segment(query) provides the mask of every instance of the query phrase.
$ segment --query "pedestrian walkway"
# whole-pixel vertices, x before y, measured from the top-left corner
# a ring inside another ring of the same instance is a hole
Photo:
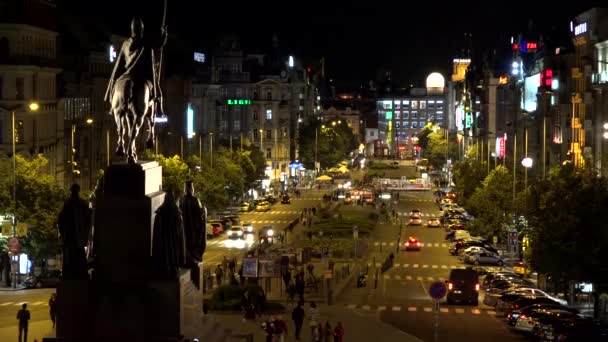
[[[320,201],[324,199],[321,197],[290,197],[290,200],[293,201]]]
[[[345,307],[350,310],[375,311],[392,311],[413,312],[432,313],[433,311],[432,305],[397,305],[393,306],[375,305],[346,304]],[[445,314],[465,314],[477,316],[482,315],[496,316],[496,311],[494,310],[479,308],[445,307],[440,307],[440,313]]]
[[[400,196],[399,201],[404,202],[429,202],[434,203],[436,202],[432,199],[419,199],[413,198],[401,197]]]
[[[271,211],[259,212],[254,211],[243,213],[241,213],[241,216],[266,215],[269,214],[275,215],[294,214],[300,214],[301,212],[302,211],[294,210],[269,210]]]
[[[36,302],[4,302],[0,304],[0,307],[9,306],[21,307],[21,305],[25,303],[29,305],[27,306],[48,306],[48,302],[40,301]]]
[[[49,318],[49,320],[30,322],[28,328],[28,341],[32,341],[36,340],[41,342],[44,337],[55,337],[55,333],[52,327],[52,323]],[[16,319],[14,326],[0,327],[0,341],[17,341],[18,337],[18,327]]]
[[[358,314],[355,310],[350,310],[343,306],[333,306],[319,305],[319,321],[324,324],[329,321],[333,328],[338,321],[341,322],[345,330],[344,341],[353,342],[364,342],[375,341],[380,339],[384,341],[417,342],[423,341],[379,320]],[[242,315],[210,314],[214,316],[232,331],[232,334],[241,335],[252,334],[254,342],[265,341],[265,334],[261,328],[262,321],[271,317],[265,316],[255,321],[247,321],[243,322]],[[311,341],[311,331],[308,324],[308,314],[309,306],[307,303],[304,307],[305,313],[304,324],[302,328],[301,341]],[[294,324],[291,318],[291,307],[287,312],[282,315],[282,319],[286,321],[288,328],[288,336],[285,341],[294,341]]]

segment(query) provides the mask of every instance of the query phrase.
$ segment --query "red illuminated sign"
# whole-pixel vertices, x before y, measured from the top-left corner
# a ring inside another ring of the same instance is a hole
[[[401,151],[406,150],[406,147],[404,146],[398,146],[398,150]]]
[[[536,42],[530,42],[526,43],[526,50],[536,50],[538,46]]]
[[[513,51],[515,51],[519,50],[519,44],[517,43],[513,43],[512,46]]]
[[[499,139],[499,157],[502,158],[504,157],[505,153],[505,139],[504,137]]]
[[[420,151],[422,148],[419,146],[415,145],[414,147],[413,145],[413,150],[418,151]]]
[[[552,83],[553,73],[551,69],[547,69],[543,71],[542,71],[540,75],[541,79],[540,85],[545,87],[547,88],[551,88]]]

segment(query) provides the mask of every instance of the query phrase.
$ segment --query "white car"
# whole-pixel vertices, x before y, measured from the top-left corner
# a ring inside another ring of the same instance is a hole
[[[508,293],[515,293],[527,296],[546,297],[547,295],[546,293],[538,289],[529,287],[522,287],[518,288],[509,288],[493,293],[485,293],[483,303],[490,306],[496,306],[501,296]]]
[[[227,233],[227,238],[224,243],[226,248],[233,248],[242,249],[246,247],[246,242],[244,236],[243,230],[241,226],[232,226]]]
[[[539,323],[539,318],[546,317],[572,317],[577,315],[572,312],[567,310],[557,309],[548,309],[546,310],[533,312],[528,315],[522,315],[518,317],[514,327],[515,330],[526,332],[533,332],[535,328]]]
[[[502,266],[504,263],[500,256],[497,254],[486,252],[481,252],[479,253],[475,253],[465,256],[464,260],[466,264],[467,263],[476,265],[485,264],[490,264],[495,265]]]
[[[483,247],[479,246],[472,246],[465,249],[460,249],[457,253],[463,256],[466,256],[477,253],[488,253],[493,254],[492,252]]]

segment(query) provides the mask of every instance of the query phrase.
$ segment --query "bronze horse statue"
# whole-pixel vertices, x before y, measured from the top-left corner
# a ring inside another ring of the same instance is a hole
[[[127,163],[137,163],[136,144],[137,138],[145,120],[149,125],[146,147],[150,148],[154,147],[155,137],[154,127],[156,114],[162,113],[162,96],[159,84],[160,62],[155,59],[155,52],[163,47],[167,39],[166,28],[161,29],[162,35],[159,41],[152,42],[144,39],[143,34],[143,22],[138,18],[134,18],[131,24],[132,36],[124,42],[116,59],[114,68],[106,94],[106,98],[111,104],[110,114],[114,116],[118,138],[116,152],[117,156],[127,156]],[[125,132],[127,136],[125,150]]]

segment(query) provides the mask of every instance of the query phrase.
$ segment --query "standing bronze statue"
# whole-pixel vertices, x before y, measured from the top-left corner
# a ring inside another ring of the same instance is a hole
[[[206,208],[202,206],[199,200],[194,194],[194,188],[192,180],[185,183],[184,194],[180,202],[180,207],[184,223],[184,229],[186,248],[186,254],[185,267],[189,268],[191,272],[191,280],[198,289],[200,285],[199,263],[203,260],[203,256],[206,248],[206,221],[207,215]]]
[[[162,55],[161,50],[166,43],[167,37],[166,27],[162,26],[160,39],[156,41],[151,40],[144,36],[144,26],[142,20],[138,18],[134,18],[131,23],[131,37],[124,42],[117,57],[104,99],[112,104],[110,114],[114,115],[118,136],[116,155],[121,156],[126,154],[128,163],[135,163],[137,159],[135,145],[136,139],[145,119],[149,126],[149,131],[146,143],[147,148],[152,148],[155,140],[154,131],[155,117],[162,114],[162,95],[160,87],[160,61],[155,56]],[[126,130],[127,136],[127,146],[125,151],[124,134]]]
[[[88,279],[87,264],[85,252],[85,246],[87,246],[91,224],[91,214],[88,203],[79,197],[80,186],[74,183],[70,190],[72,195],[66,200],[58,218],[58,226],[63,252],[63,278],[67,280],[78,279]]]
[[[152,265],[155,274],[155,278],[159,280],[171,280],[177,278],[180,267],[184,264],[185,258],[185,248],[182,216],[172,191],[166,191],[164,202],[156,211],[156,215],[154,221],[154,225],[152,243]]]

